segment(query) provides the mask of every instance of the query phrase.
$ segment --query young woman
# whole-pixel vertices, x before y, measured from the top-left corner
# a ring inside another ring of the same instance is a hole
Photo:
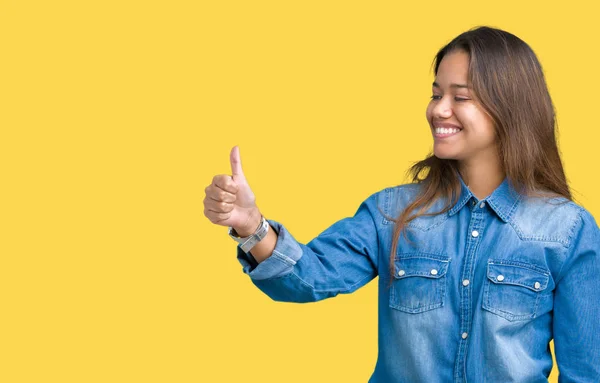
[[[600,382],[600,231],[591,213],[572,201],[556,143],[554,110],[541,67],[532,49],[516,36],[501,30],[481,26],[459,35],[439,51],[435,59],[435,79],[426,115],[434,141],[433,154],[412,166],[413,183],[378,191],[363,202],[353,217],[340,220],[306,245],[297,242],[281,223],[263,218],[243,174],[237,146],[231,152],[232,176],[218,175],[206,189],[205,214],[214,224],[230,226],[230,235],[239,242],[238,258],[255,285],[275,300],[295,302],[315,301],[354,291],[379,275],[379,354],[371,382],[546,382],[552,366],[549,343],[553,338],[561,382]]]

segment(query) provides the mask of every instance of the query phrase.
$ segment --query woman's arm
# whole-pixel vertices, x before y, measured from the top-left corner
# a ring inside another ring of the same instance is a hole
[[[362,203],[353,217],[345,218],[335,223],[306,245],[296,241],[283,225],[275,221],[269,221],[272,230],[278,233],[275,246],[270,257],[259,263],[238,247],[238,259],[243,267],[243,271],[251,277],[253,283],[275,301],[304,302],[316,301],[335,296],[340,293],[351,293],[367,283],[377,275],[377,267],[379,248],[379,237],[377,221],[382,219],[377,208],[377,192]]]
[[[554,341],[556,358],[558,366],[560,383],[575,382],[600,382],[600,231],[594,219],[588,211],[582,209],[580,213],[581,219],[573,234],[569,249],[569,256],[565,262],[557,280],[554,303]]]

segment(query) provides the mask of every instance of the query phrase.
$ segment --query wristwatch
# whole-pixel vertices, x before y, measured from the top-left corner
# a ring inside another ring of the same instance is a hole
[[[269,228],[269,224],[263,215],[261,221],[258,227],[255,232],[251,235],[247,237],[240,237],[235,230],[231,227],[229,227],[229,236],[233,239],[240,244],[241,250],[247,253],[259,242],[265,237],[267,233]]]

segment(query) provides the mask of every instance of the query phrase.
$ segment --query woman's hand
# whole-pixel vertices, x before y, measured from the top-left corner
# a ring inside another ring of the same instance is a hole
[[[260,223],[261,219],[261,214],[255,203],[255,196],[247,182],[242,169],[239,151],[239,147],[236,146],[231,149],[230,158],[232,175],[218,175],[214,177],[211,184],[205,189],[204,208],[204,215],[214,224],[233,227],[239,236],[244,237],[253,234]]]

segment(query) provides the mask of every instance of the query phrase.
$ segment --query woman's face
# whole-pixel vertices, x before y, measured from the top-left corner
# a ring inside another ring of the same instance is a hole
[[[432,98],[427,108],[426,116],[431,128],[434,140],[434,156],[443,159],[453,159],[461,161],[486,160],[491,157],[496,158],[498,154],[497,149],[494,125],[491,119],[484,111],[483,107],[473,99],[472,89],[467,87],[469,60],[468,54],[463,51],[455,51],[446,54],[440,63],[433,87]]]

